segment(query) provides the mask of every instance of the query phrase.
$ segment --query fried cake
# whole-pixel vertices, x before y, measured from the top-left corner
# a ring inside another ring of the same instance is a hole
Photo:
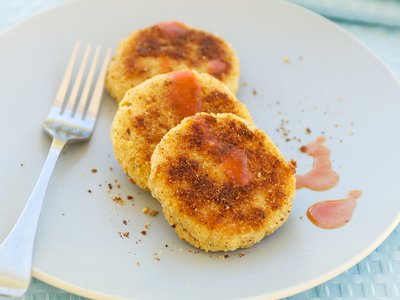
[[[149,79],[128,91],[121,102],[112,124],[111,135],[115,156],[117,160],[125,171],[138,186],[147,189],[147,183],[150,172],[150,159],[154,149],[164,135],[184,118],[199,112],[220,113],[229,112],[251,121],[251,117],[245,105],[239,102],[229,89],[220,81],[208,74],[186,69],[156,76]]]
[[[156,24],[152,26],[135,31],[127,38],[121,42],[114,57],[109,66],[106,81],[106,87],[112,97],[119,101],[123,98],[126,91],[147,79],[156,75],[187,68],[210,74],[223,82],[235,93],[238,89],[239,71],[239,61],[232,47],[220,37],[205,31],[193,28],[183,23],[175,21],[170,21]]]
[[[280,227],[287,219],[290,213],[295,192],[295,173],[296,165],[294,161],[287,162],[278,149],[266,134],[241,118],[229,113],[215,114],[199,113],[193,116],[185,118],[180,124],[169,131],[157,146],[151,158],[151,170],[149,185],[153,196],[160,201],[165,216],[180,238],[205,251],[226,251],[250,247]]]

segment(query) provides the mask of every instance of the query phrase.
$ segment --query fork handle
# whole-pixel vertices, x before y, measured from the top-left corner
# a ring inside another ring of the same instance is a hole
[[[9,234],[0,246],[0,295],[11,297],[20,297],[25,293],[29,286],[31,275],[32,260],[35,235],[42,206],[44,197],[52,174],[58,158],[66,142],[54,138],[42,170],[34,188],[19,218]]]

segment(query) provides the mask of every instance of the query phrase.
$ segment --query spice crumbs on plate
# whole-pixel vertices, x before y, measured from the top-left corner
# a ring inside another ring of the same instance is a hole
[[[129,195],[127,195],[127,200],[132,200],[135,198],[133,196]]]
[[[124,205],[124,201],[121,196],[117,195],[114,195],[112,199],[114,202],[120,205]]]
[[[127,225],[127,220],[123,220],[122,223],[125,225]]]
[[[141,230],[141,234],[144,235],[148,234],[147,233],[147,231],[145,230]]]
[[[144,207],[142,210],[142,212],[148,215],[153,216],[153,217],[158,215],[159,212],[156,210],[152,210],[148,207]]]
[[[92,169],[91,170],[92,173],[97,173],[99,171],[95,168],[94,168]]]

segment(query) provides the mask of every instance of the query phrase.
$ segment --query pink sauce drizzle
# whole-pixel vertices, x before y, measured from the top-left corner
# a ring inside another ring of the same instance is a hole
[[[344,225],[350,221],[352,217],[353,212],[356,206],[356,200],[362,196],[362,192],[358,190],[353,190],[348,193],[348,197],[344,199],[336,200],[329,200],[318,202],[313,205],[309,208],[307,212],[307,216],[312,223],[321,228],[326,229],[333,229],[338,228]]]
[[[224,145],[220,142],[212,131],[208,124],[204,120],[199,117],[196,117],[195,121],[202,134],[202,145],[204,149],[213,152],[218,153],[221,165],[223,170],[225,174],[233,184],[242,186],[248,184],[250,180],[250,176],[247,163],[247,156],[244,150],[238,148],[231,145]]]
[[[339,180],[339,176],[332,168],[330,157],[330,150],[324,144],[325,140],[326,140],[324,136],[319,136],[315,141],[301,147],[301,151],[305,153],[314,158],[314,162],[313,167],[309,172],[303,175],[296,175],[296,190],[304,187],[308,188],[312,190],[319,191],[327,190],[333,188],[337,184]]]
[[[214,59],[214,60],[209,61],[207,65],[207,72],[210,74],[215,75],[219,75],[225,72],[228,66],[227,63],[224,62],[218,59]]]
[[[200,83],[195,75],[191,71],[187,70],[182,70],[168,73],[170,83],[168,87],[168,99],[171,105],[183,120],[184,116],[185,117],[193,115],[202,110],[202,104],[200,95],[201,89]]]
[[[179,22],[175,21],[169,21],[165,22],[161,22],[156,25],[159,28],[164,32],[167,34],[174,35],[181,35],[187,32],[188,31],[187,27],[183,24]]]

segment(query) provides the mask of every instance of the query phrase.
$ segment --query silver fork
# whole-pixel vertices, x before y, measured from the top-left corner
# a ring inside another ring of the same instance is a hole
[[[49,152],[42,170],[34,188],[19,218],[9,234],[0,246],[0,295],[11,297],[20,297],[27,291],[31,278],[32,259],[35,236],[42,204],[50,178],[63,147],[68,143],[88,140],[92,134],[101,102],[106,71],[111,54],[111,49],[107,50],[91,97],[88,101],[91,88],[100,54],[100,47],[96,48],[79,100],[78,95],[89,57],[91,46],[86,47],[72,88],[68,97],[66,97],[80,46],[78,42],[74,48],[62,81],[52,106],[44,122],[44,129],[53,139]]]

